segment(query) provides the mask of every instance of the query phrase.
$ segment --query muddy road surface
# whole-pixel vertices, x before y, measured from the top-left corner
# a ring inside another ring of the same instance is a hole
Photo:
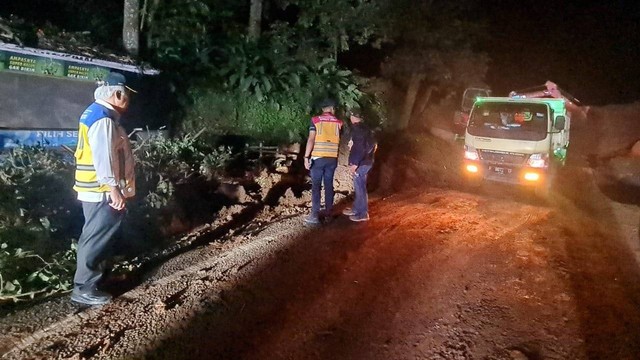
[[[487,187],[477,192],[430,187],[403,191],[390,196],[374,195],[371,199],[371,221],[353,224],[343,216],[320,228],[303,228],[301,216],[276,221],[255,237],[224,249],[215,243],[174,259],[149,276],[147,281],[101,308],[77,309],[45,328],[15,337],[4,358],[210,359],[640,359],[640,276],[636,259],[638,212],[634,205],[614,204],[600,193],[590,172],[577,169],[567,170],[565,183],[545,201],[511,187]]]

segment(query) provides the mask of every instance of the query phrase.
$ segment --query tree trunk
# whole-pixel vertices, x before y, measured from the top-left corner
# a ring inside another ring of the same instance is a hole
[[[412,74],[410,80],[401,114],[398,124],[398,129],[401,130],[405,129],[408,127],[411,116],[415,103],[416,98],[423,78],[423,76],[419,74]]]
[[[139,32],[140,26],[139,22],[140,2],[139,0],[125,0],[124,3],[123,32],[123,45],[126,51],[133,57],[137,57],[139,53]]]
[[[160,0],[150,0],[145,0],[146,13],[146,31],[142,32],[146,34],[146,45],[147,49],[156,48],[156,44],[153,43],[154,41],[156,30],[158,27],[155,22],[156,21],[155,16],[157,9],[158,9]],[[149,1],[151,1],[151,4],[146,4]]]
[[[415,108],[410,120],[410,125],[414,124],[418,125],[425,112],[431,96],[433,92],[436,88],[435,86],[429,86],[422,96],[417,100]]]
[[[258,40],[261,34],[261,28],[262,12],[263,0],[251,0],[250,15],[248,31],[248,35],[249,39],[254,41]]]

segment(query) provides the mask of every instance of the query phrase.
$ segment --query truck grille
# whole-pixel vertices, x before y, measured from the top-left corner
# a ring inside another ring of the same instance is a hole
[[[524,165],[526,158],[526,154],[510,153],[500,152],[485,150],[479,150],[479,154],[481,159],[487,162],[502,164]]]

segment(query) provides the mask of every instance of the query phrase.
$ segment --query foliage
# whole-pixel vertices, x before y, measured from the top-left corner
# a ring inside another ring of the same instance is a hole
[[[217,74],[223,83],[224,88],[237,90],[251,94],[261,101],[271,94],[284,92],[301,85],[300,75],[306,71],[303,64],[289,57],[272,51],[264,46],[264,42],[249,42],[242,39],[228,44],[224,49],[224,55]]]
[[[9,239],[3,241],[19,241],[22,247],[33,242],[48,249],[55,249],[55,240],[61,240],[62,235],[76,228],[79,217],[78,207],[73,198],[73,167],[65,162],[61,154],[51,152],[39,147],[20,147],[12,150],[0,165],[0,214],[0,239]]]
[[[209,91],[193,91],[193,105],[187,115],[183,124],[183,131],[194,131],[204,129],[208,134],[225,135],[239,135],[270,143],[289,143],[301,140],[306,131],[306,127],[311,109],[310,105],[312,100],[310,94],[300,91],[294,92],[288,97],[281,95],[271,95],[271,101],[261,101],[254,97],[246,97],[238,91],[231,92]]]
[[[99,44],[117,48],[120,39],[114,34],[122,24],[122,18],[117,16],[104,16],[104,14],[116,14],[123,9],[118,2],[97,0],[33,0],[29,1],[3,1],[0,10],[0,16],[27,18],[27,22],[20,21],[12,24],[13,28],[18,30],[17,37],[27,46],[37,46],[38,40],[37,35],[37,29],[43,29],[45,35],[57,34],[59,29],[64,29],[68,32],[74,32],[90,30],[92,38]],[[55,9],[55,11],[42,11],[45,9]]]
[[[35,250],[26,251],[21,248],[12,248],[9,244],[2,242],[0,246],[0,303],[32,299],[37,296],[46,296],[71,290],[73,286],[73,277],[76,259],[76,244],[72,243],[70,249],[56,253],[50,256],[38,255]]]
[[[62,251],[82,224],[82,219],[72,191],[73,167],[66,163],[61,155],[38,147],[19,147],[9,152],[0,165],[0,302],[10,299],[16,300],[67,290],[71,284],[70,269],[73,265],[75,257],[72,250]]]
[[[362,45],[374,39],[379,31],[380,21],[379,15],[380,7],[378,1],[362,0],[351,1],[335,0],[285,0],[279,2],[281,9],[296,11],[296,20],[293,25],[275,20],[268,34],[275,37],[279,43],[292,44],[291,48],[297,48],[297,55],[308,60],[307,56],[336,59],[338,53],[349,50],[351,44],[356,43]]]
[[[210,59],[215,37],[211,34],[211,27],[218,22],[225,22],[230,13],[210,6],[211,1],[195,0],[169,0],[160,2],[156,6],[149,5],[145,15],[147,45],[150,58],[158,67],[167,71],[173,76],[175,81],[184,82],[186,78],[196,78],[204,71],[210,68]]]
[[[274,52],[267,41],[255,42],[249,42],[241,38],[235,42],[231,42],[223,49],[223,55],[219,60],[218,70],[214,77],[213,83],[223,83],[222,89],[236,91],[254,96],[261,102],[271,97],[295,91],[311,91],[313,95],[322,96],[329,94],[337,95],[342,102],[349,105],[358,99],[362,94],[359,90],[351,72],[340,68],[334,59],[329,58],[303,62],[295,59],[288,55],[286,50]]]
[[[72,187],[74,178],[72,165],[64,161],[63,155],[38,147],[14,148],[0,163],[0,302],[24,300],[70,290],[75,266],[75,244],[72,240],[79,235],[82,224],[81,210]],[[198,176],[213,181],[233,158],[229,148],[210,145],[199,139],[197,135],[188,134],[175,140],[152,138],[137,147],[135,151],[137,163],[137,191],[139,198],[128,203],[129,214],[126,219],[127,225],[135,228],[131,231],[137,236],[146,237],[153,244],[158,244],[158,229],[162,227],[160,211],[166,209],[174,198],[176,185],[188,183]],[[128,242],[146,239],[128,238]]]
[[[308,86],[321,96],[330,96],[335,95],[341,104],[349,108],[357,105],[360,98],[364,95],[360,87],[350,70],[340,69],[334,60],[330,59],[326,59],[311,68],[307,75],[308,81]]]
[[[272,143],[287,143],[299,141],[306,135],[308,119],[313,113],[315,103],[322,98],[329,96],[335,98],[344,106],[349,107],[356,105],[363,95],[357,80],[350,71],[340,68],[332,58],[307,64],[292,58],[281,52],[271,51],[267,41],[248,42],[241,38],[237,41],[228,44],[223,52],[218,69],[213,75],[213,79],[204,85],[193,89],[189,92],[190,105],[182,127],[184,131],[198,131],[204,127],[208,133],[241,135]],[[223,84],[217,90],[208,83]]]
[[[383,99],[381,94],[372,92],[373,93],[365,93],[360,99],[358,103],[363,112],[364,120],[375,132],[387,130],[391,125],[389,119],[387,107]]]
[[[159,136],[153,137],[136,149],[136,155],[137,193],[144,196],[144,205],[157,210],[167,205],[174,192],[176,184],[188,182],[193,176],[204,176],[210,179],[221,172],[232,159],[231,150],[227,147],[215,147],[200,140],[198,134],[188,133],[180,138],[172,139],[166,139]]]

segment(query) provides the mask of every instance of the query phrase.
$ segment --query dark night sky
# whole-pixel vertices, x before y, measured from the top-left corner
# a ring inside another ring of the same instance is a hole
[[[523,0],[519,1],[497,1],[485,7],[490,33],[486,46],[493,60],[488,80],[496,95],[505,95],[508,91],[542,84],[547,80],[552,80],[586,104],[597,105],[633,102],[640,99],[640,26],[640,1],[616,0],[595,2],[591,1],[559,1],[553,2]]]

